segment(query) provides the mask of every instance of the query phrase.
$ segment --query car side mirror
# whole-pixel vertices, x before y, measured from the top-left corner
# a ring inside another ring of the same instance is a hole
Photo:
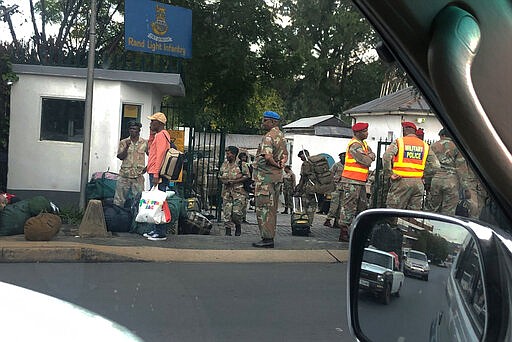
[[[504,330],[500,328],[501,311],[510,312],[508,302],[501,297],[503,292],[508,294],[509,275],[499,271],[500,267],[495,250],[500,250],[508,262],[512,262],[510,236],[499,235],[489,227],[459,218],[423,212],[389,209],[372,209],[361,213],[354,221],[351,234],[348,276],[348,289],[349,321],[352,334],[360,341],[451,341],[456,336],[464,336],[464,340],[486,340]],[[396,270],[391,263],[395,255],[399,257],[399,266]],[[451,267],[445,267],[444,260],[453,260]],[[403,248],[408,248],[409,259],[403,255]],[[433,260],[433,264],[429,265],[424,262]],[[491,340],[501,339],[494,336]]]

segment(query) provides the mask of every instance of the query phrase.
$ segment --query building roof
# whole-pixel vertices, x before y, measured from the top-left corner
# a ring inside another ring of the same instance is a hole
[[[181,74],[165,73],[143,72],[118,70],[94,69],[94,80],[105,80],[126,82],[143,84],[154,87],[163,95],[180,96],[185,96],[185,88],[180,75]],[[73,77],[87,79],[87,68],[61,67],[37,65],[12,64],[12,71],[18,74],[29,74],[45,76]]]
[[[391,94],[381,97],[344,111],[344,114],[355,116],[358,114],[387,114],[400,113],[413,112],[416,114],[433,114],[428,104],[420,93],[412,87],[408,87]]]
[[[341,120],[334,115],[325,115],[321,116],[302,118],[282,127],[285,129],[302,128],[311,128],[317,126],[328,126],[343,127],[345,126]]]

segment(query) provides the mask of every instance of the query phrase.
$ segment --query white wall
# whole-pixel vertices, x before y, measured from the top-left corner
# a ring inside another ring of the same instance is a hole
[[[40,129],[42,97],[85,100],[86,79],[19,74],[19,80],[12,85],[9,155],[8,188],[19,190],[49,190],[78,192],[80,185],[82,143],[47,141],[40,141]],[[160,108],[161,95],[153,95],[151,87],[143,87],[136,84],[122,84],[118,81],[95,80],[92,110],[91,147],[89,175],[97,171],[106,171],[109,167],[112,172],[118,172],[120,164],[116,157],[119,140],[122,109],[122,103],[142,104],[141,117],[142,126],[141,136],[149,137],[149,121],[146,116],[153,114],[153,108]]]
[[[336,162],[339,161],[338,153],[344,152],[350,139],[344,138],[327,137],[307,135],[285,135],[286,139],[291,142],[293,148],[290,155],[292,171],[296,174],[298,183],[302,162],[298,156],[299,151],[303,148],[309,151],[310,155],[314,155],[324,153],[330,154]]]

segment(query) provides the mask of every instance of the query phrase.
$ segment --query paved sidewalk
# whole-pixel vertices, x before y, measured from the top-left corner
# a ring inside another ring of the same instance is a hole
[[[125,233],[115,233],[109,238],[79,238],[77,227],[64,227],[51,242],[36,242],[26,241],[23,235],[0,237],[0,262],[116,262],[139,261],[170,262],[345,262],[348,256],[348,244],[337,242],[339,230],[323,226],[325,215],[316,214],[312,229],[312,235],[307,237],[291,236],[290,215],[278,214],[277,232],[274,249],[259,249],[252,247],[251,243],[260,239],[254,211],[249,211],[247,219],[250,224],[242,224],[242,236],[224,236],[223,224],[215,222],[210,235],[170,235],[166,241],[150,241],[137,234]]]

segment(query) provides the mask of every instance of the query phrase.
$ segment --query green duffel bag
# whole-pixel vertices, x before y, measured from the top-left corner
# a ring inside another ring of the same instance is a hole
[[[23,200],[12,204],[7,205],[4,209],[0,211],[0,236],[4,236],[22,234],[24,233],[24,227],[25,223],[29,218],[33,216],[30,211],[30,204],[29,200]]]
[[[103,172],[101,173],[95,173],[91,179],[86,185],[86,196],[87,202],[92,199],[102,200],[114,197],[116,188],[117,180],[117,174],[110,172]]]

